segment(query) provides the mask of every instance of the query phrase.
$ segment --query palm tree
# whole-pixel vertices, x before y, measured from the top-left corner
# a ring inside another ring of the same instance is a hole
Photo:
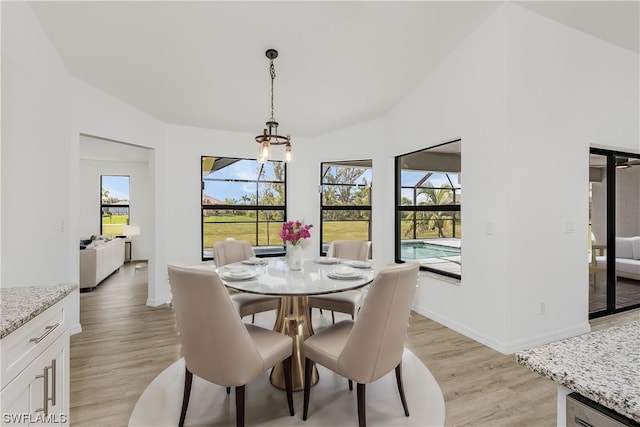
[[[447,237],[444,232],[447,224],[453,220],[453,213],[446,211],[422,211],[418,212],[412,212],[408,214],[407,219],[413,220],[406,232],[405,236],[412,234],[415,235],[418,231],[435,230],[437,229],[439,238],[443,238]],[[431,205],[438,206],[451,204],[453,200],[451,187],[447,185],[441,188],[435,188],[428,182],[427,186],[419,188],[416,193],[416,199],[422,195],[426,196],[426,201],[418,203],[421,205]]]

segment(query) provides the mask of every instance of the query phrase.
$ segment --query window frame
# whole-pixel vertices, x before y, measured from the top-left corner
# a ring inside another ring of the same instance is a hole
[[[401,161],[403,157],[454,143],[461,144],[460,138],[432,146],[395,156],[394,166],[395,172],[394,182],[395,188],[395,212],[394,221],[395,225],[394,248],[395,263],[405,263],[406,261],[401,258],[402,236],[402,212],[457,212],[460,224],[460,231],[462,228],[462,204],[460,199],[457,204],[435,205],[420,205],[416,204],[412,205],[402,205],[402,173],[403,169]],[[459,274],[452,272],[427,266],[420,263],[420,270],[425,271],[455,279],[462,280],[462,273]],[[454,221],[453,228],[455,234],[455,215],[452,221]],[[436,171],[445,174],[454,172],[448,172]],[[460,148],[460,157],[462,153]],[[456,173],[460,174],[461,170]],[[455,195],[453,199],[455,202]]]
[[[287,177],[287,163],[279,160],[267,160],[266,162],[280,163],[283,165],[284,177],[284,181],[259,181],[260,173],[258,173],[258,179],[254,181],[250,180],[241,180],[223,179],[227,182],[249,182],[257,184],[266,182],[281,183],[284,188],[284,204],[280,205],[270,205],[250,204],[216,204],[214,209],[224,210],[247,211],[252,211],[256,212],[255,221],[256,232],[255,233],[255,240],[251,242],[257,256],[264,257],[270,257],[281,256],[285,254],[284,242],[280,245],[258,245],[260,223],[266,222],[259,220],[258,212],[263,211],[282,211],[283,215],[283,221],[287,221],[287,196],[288,192]],[[200,212],[201,240],[200,244],[202,261],[208,261],[213,260],[213,255],[209,256],[205,256],[205,211],[212,209],[212,205],[202,203],[205,187],[205,180],[203,174],[203,162],[205,158],[224,159],[228,160],[234,163],[238,161],[252,161],[256,162],[256,166],[261,164],[256,158],[246,158],[222,156],[202,155],[200,158],[200,201],[201,207]],[[256,184],[256,201],[259,199],[258,186]],[[249,221],[245,223],[253,223]]]
[[[321,256],[326,256],[328,249],[329,243],[323,243],[324,229],[324,216],[325,212],[340,211],[366,211],[369,213],[368,226],[368,240],[371,241],[372,231],[372,181],[369,185],[369,204],[365,205],[325,205],[324,188],[325,184],[324,179],[326,174],[324,170],[325,166],[339,166],[350,167],[349,163],[355,163],[352,167],[359,168],[373,169],[372,159],[360,159],[358,160],[346,160],[326,161],[320,163],[320,185],[319,189],[320,205],[320,225],[319,252]],[[326,185],[348,185],[356,187],[360,184],[331,184],[327,183]],[[370,162],[369,166],[358,166],[357,163]]]
[[[122,174],[101,174],[100,179],[100,235],[105,235],[103,231],[103,209],[106,208],[108,209],[113,208],[126,208],[127,214],[127,220],[125,225],[129,225],[131,220],[130,197],[131,176]],[[129,198],[126,205],[121,204],[107,203],[103,203],[102,195],[104,186],[103,181],[104,177],[126,177],[128,180],[128,194]],[[123,236],[123,234],[107,234],[113,236]]]

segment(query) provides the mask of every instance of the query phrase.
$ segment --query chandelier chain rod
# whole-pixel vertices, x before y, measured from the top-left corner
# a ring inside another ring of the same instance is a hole
[[[275,122],[274,113],[274,81],[276,76],[275,71],[274,63],[272,58],[270,61],[270,65],[271,87],[271,116],[270,121]]]

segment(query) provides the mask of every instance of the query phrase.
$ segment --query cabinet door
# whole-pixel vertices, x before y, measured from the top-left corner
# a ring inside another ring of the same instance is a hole
[[[0,423],[2,426],[11,424],[20,425],[28,425],[29,421],[28,419],[30,414],[29,405],[30,378],[25,375],[18,375],[0,394],[0,406],[3,418]]]
[[[68,356],[68,337],[66,333],[47,349],[42,354],[30,367],[29,371],[31,380],[29,388],[29,399],[30,425],[68,425],[68,382],[65,378],[68,374],[67,360]]]

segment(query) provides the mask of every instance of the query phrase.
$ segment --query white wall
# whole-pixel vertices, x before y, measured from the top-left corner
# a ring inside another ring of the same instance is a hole
[[[78,240],[80,236],[79,206],[80,184],[79,140],[82,134],[153,148],[149,164],[149,177],[151,196],[150,239],[148,245],[154,250],[150,256],[148,304],[157,305],[167,301],[167,295],[157,295],[155,291],[157,276],[166,283],[166,262],[164,258],[164,237],[158,230],[164,228],[163,209],[165,202],[162,190],[164,179],[164,124],[144,114],[76,79],[69,74],[35,18],[28,4],[23,2],[2,2],[2,85],[3,89],[2,132],[2,286],[37,285],[78,282],[79,274]]]
[[[505,348],[512,349],[571,335],[588,328],[588,271],[585,262],[588,221],[588,158],[590,144],[638,151],[638,54],[618,47],[535,14],[514,4],[509,4],[509,49],[508,53],[509,125],[505,191],[509,198],[507,222],[509,252],[506,258],[508,291]],[[544,304],[545,315],[540,315],[540,304]]]
[[[2,225],[3,233],[2,286],[14,286],[73,282],[77,275],[68,261],[72,252],[72,236],[69,229],[70,213],[67,191],[71,184],[69,169],[71,118],[70,76],[34,18],[28,5],[23,3],[2,3],[2,84],[3,88],[2,129],[2,192],[3,206]]]
[[[463,226],[462,245],[462,281],[459,285],[427,274],[422,274],[414,307],[416,311],[497,349],[505,347],[506,297],[505,259],[508,248],[505,226],[507,205],[504,194],[491,189],[493,185],[504,183],[503,167],[506,158],[507,100],[507,10],[502,7],[493,14],[426,78],[421,85],[397,106],[387,117],[387,151],[393,156],[461,138],[464,199],[461,213]],[[384,227],[384,241],[394,241],[393,227]],[[385,259],[393,259],[392,248],[388,245]],[[394,177],[390,168],[386,175],[388,183]],[[486,227],[492,227],[492,234],[485,234]],[[392,223],[390,213],[388,223]]]
[[[504,4],[388,115],[386,123],[387,146],[392,154],[404,153],[460,137],[462,141],[462,169],[465,198],[462,213],[463,278],[460,286],[425,275],[421,279],[415,306],[417,311],[504,353],[588,331],[588,284],[585,260],[588,208],[588,152],[590,143],[638,152],[638,55],[543,18],[512,4]],[[388,227],[383,241],[391,241],[394,232]]]
[[[4,287],[69,283],[78,283],[78,257],[77,242],[72,230],[72,209],[68,193],[73,181],[70,173],[71,141],[71,78],[26,3],[2,2],[2,188],[2,253],[0,286]],[[74,292],[70,319],[72,331],[79,331],[78,293]]]

